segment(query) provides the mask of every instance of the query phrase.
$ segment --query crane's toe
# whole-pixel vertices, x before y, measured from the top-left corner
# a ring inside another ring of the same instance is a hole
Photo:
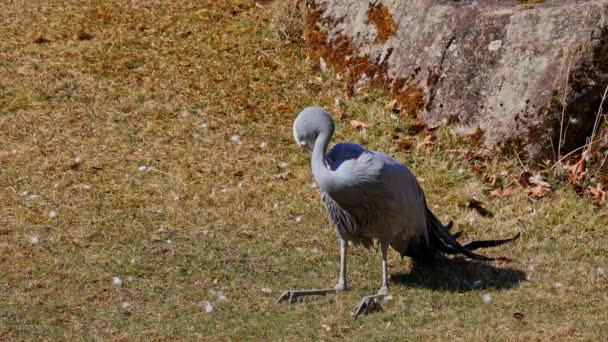
[[[379,290],[377,294],[379,295],[383,295],[384,296],[388,294],[388,286],[382,286]]]
[[[335,293],[337,289],[313,289],[311,290],[288,290],[283,293],[277,300],[278,304],[279,303],[286,301],[289,303],[294,303],[300,298],[310,296],[325,295],[329,293]]]
[[[374,295],[364,297],[360,302],[355,309],[352,316],[356,319],[360,315],[367,315],[367,314],[379,311],[383,311],[380,301],[385,295],[380,294]]]
[[[340,282],[334,287],[337,292],[345,291],[347,288],[346,284],[342,282]]]

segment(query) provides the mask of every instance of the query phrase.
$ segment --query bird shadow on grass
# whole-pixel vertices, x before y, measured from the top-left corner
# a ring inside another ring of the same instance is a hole
[[[396,283],[405,286],[426,288],[439,291],[460,292],[489,289],[502,290],[509,289],[517,286],[526,279],[526,273],[517,269],[506,267],[497,267],[491,264],[475,261],[470,261],[459,257],[429,265],[419,264],[415,264],[410,272],[393,274],[391,278]]]

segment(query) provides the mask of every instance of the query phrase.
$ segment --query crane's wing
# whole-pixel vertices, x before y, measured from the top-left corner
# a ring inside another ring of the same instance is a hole
[[[376,238],[392,238],[400,234],[405,234],[404,238],[410,236],[422,234],[426,237],[426,217],[424,196],[414,175],[400,162],[382,153],[367,150],[359,145],[350,143],[342,143],[334,146],[326,156],[329,169],[333,172],[332,177],[336,185],[328,195],[342,208],[349,212],[358,223],[359,229]]]

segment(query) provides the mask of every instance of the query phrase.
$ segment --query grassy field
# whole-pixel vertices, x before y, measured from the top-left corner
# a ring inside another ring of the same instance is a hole
[[[393,115],[389,105],[391,98],[382,90],[366,89],[353,98],[342,98],[343,83],[337,73],[320,71],[318,61],[307,60],[301,36],[301,15],[281,9],[281,2],[258,4],[246,1],[106,1],[3,1],[0,7],[0,329],[0,340],[150,339],[257,340],[603,340],[608,339],[608,248],[606,204],[595,206],[590,198],[581,198],[564,182],[550,179],[553,192],[534,200],[523,191],[499,199],[489,194],[491,189],[513,183],[523,171],[518,160],[493,154],[471,162],[453,150],[468,148],[469,141],[442,128],[434,133],[434,145],[423,145],[424,134],[407,133],[415,119]],[[293,142],[291,126],[296,115],[306,105],[319,104],[334,111],[337,97],[343,114],[333,141],[354,141],[385,152],[406,163],[418,177],[437,216],[452,219],[468,238],[500,238],[523,232],[519,242],[486,253],[514,259],[511,263],[479,263],[460,260],[434,268],[418,269],[392,251],[389,258],[392,300],[383,303],[384,311],[355,320],[350,315],[360,298],[376,291],[380,283],[380,252],[352,248],[349,261],[350,291],[291,305],[274,302],[284,289],[334,286],[339,266],[338,244],[313,183],[308,155]],[[353,119],[368,123],[371,127],[356,131],[348,122]],[[491,216],[469,204],[472,198],[479,200]],[[483,174],[496,176],[494,187]],[[394,136],[413,145],[395,144]]]

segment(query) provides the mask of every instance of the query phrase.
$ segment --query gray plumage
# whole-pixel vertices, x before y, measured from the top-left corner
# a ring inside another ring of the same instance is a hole
[[[445,227],[428,208],[424,194],[415,177],[406,166],[384,153],[368,150],[357,144],[351,143],[337,143],[328,153],[326,151],[334,132],[334,124],[329,114],[320,107],[307,107],[299,114],[294,123],[293,130],[294,138],[299,145],[312,151],[311,166],[314,177],[320,188],[324,205],[341,241],[341,264],[340,279],[335,289],[342,290],[346,289],[346,240],[356,245],[372,246],[374,239],[378,241],[382,252],[383,280],[379,295],[387,294],[388,288],[386,262],[389,245],[403,256],[410,256],[417,261],[430,262],[438,255],[459,253],[478,260],[492,260],[492,259],[472,252],[473,249],[496,246],[515,240],[520,234],[511,239],[478,241],[462,246],[456,239],[461,233],[450,235],[451,222]],[[357,315],[365,300],[375,296],[367,296],[356,311]],[[316,294],[321,290],[311,290]]]

